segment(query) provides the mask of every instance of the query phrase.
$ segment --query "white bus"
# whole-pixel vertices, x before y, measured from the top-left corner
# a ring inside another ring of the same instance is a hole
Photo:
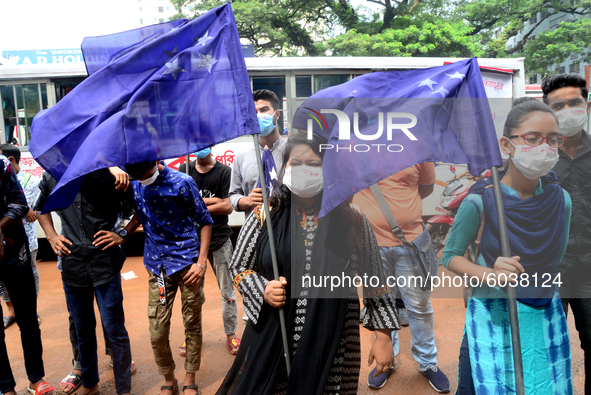
[[[433,67],[460,60],[456,58],[384,57],[280,57],[276,58],[245,58],[253,91],[262,88],[274,91],[282,101],[280,125],[290,131],[291,117],[302,102],[316,92],[327,87],[343,83],[359,75],[378,71],[415,69]],[[30,140],[30,125],[35,114],[41,109],[53,106],[72,89],[88,76],[83,63],[62,63],[21,66],[0,66],[0,98],[3,108],[3,115],[0,119],[0,142],[14,141],[22,150],[21,168],[25,171],[40,176],[43,171],[32,158],[27,147]],[[480,58],[479,63],[482,68],[483,81],[489,98],[503,98],[508,100],[496,101],[493,110],[498,133],[502,135],[502,124],[511,104],[511,99],[525,95],[524,58],[496,59]],[[444,164],[437,167],[437,181],[434,193],[424,201],[424,216],[435,215],[440,195],[448,180],[453,176],[448,167]],[[213,148],[213,155],[219,161],[231,166],[235,154],[246,144],[253,144],[249,136],[236,139]],[[240,226],[244,220],[244,213],[233,213],[230,218],[231,226]],[[176,168],[185,161],[184,157],[167,161],[170,167]],[[38,227],[40,237],[44,237],[43,231]],[[458,173],[465,169],[458,165]]]

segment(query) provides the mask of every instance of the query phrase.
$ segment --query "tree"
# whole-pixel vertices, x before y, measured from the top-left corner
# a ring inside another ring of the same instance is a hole
[[[253,43],[256,55],[268,54],[280,56],[303,54],[313,56],[318,54],[313,38],[313,32],[324,29],[326,18],[327,2],[323,0],[234,0],[232,4],[240,37]],[[171,0],[177,10],[182,10],[184,6],[193,10],[186,14],[180,12],[171,19],[176,19],[184,17],[194,18],[206,11],[226,3],[224,0]]]
[[[420,18],[402,17],[397,19],[397,27],[386,29],[377,34],[359,33],[354,29],[317,46],[321,51],[336,56],[430,56],[464,57],[479,56],[482,52],[478,37],[466,36],[470,29],[460,22],[447,21],[440,18],[429,18],[424,16]]]
[[[342,17],[341,8],[345,8],[342,2],[328,2],[331,12],[346,30],[344,34],[330,39],[325,43],[318,44],[319,51],[329,55],[352,56],[438,56],[461,57],[477,56],[481,54],[480,36],[467,36],[471,31],[462,20],[454,19],[450,12],[449,1],[437,0],[367,0],[368,2],[382,6],[381,10],[370,15],[362,15],[359,9],[348,10],[346,22]]]
[[[555,32],[545,32],[536,36],[535,31],[543,22],[556,17],[563,13],[574,16],[591,16],[591,0],[461,0],[457,5],[455,12],[457,18],[465,19],[472,30],[468,35],[475,36],[480,36],[485,47],[484,55],[488,57],[522,56],[522,52],[526,54],[526,67],[529,71],[535,69],[541,69],[562,61],[571,53],[584,53],[585,43],[577,38],[582,37],[588,37],[581,27],[589,27],[588,22],[562,23]],[[500,33],[496,38],[492,36],[495,30]],[[568,40],[551,42],[549,39],[560,40]],[[514,41],[514,45],[508,46],[508,43]],[[577,40],[577,45],[573,44],[572,40]],[[591,41],[587,40],[587,46]]]
[[[591,52],[587,51],[591,43],[591,19],[587,18],[583,18],[571,23],[562,22],[556,30],[543,32],[534,39],[536,40],[530,40],[525,47],[526,70],[530,73],[538,73],[543,74],[547,72],[549,67],[556,63],[561,63],[573,54],[582,54],[581,62],[591,63]]]

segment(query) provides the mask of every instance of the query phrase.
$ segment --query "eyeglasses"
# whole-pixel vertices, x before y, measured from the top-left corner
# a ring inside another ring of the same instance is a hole
[[[545,141],[549,146],[557,148],[563,146],[566,140],[566,137],[562,135],[553,135],[548,137],[544,137],[538,134],[532,133],[527,133],[522,135],[518,135],[506,136],[509,140],[510,139],[521,137],[527,145],[532,147],[540,145]]]

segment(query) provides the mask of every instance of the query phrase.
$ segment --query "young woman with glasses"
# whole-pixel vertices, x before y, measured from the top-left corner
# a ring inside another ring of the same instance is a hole
[[[540,101],[527,101],[515,106],[508,115],[504,127],[504,134],[500,141],[501,150],[510,157],[505,170],[500,172],[502,193],[506,214],[512,258],[502,257],[496,208],[490,179],[481,180],[474,185],[457,213],[442,259],[444,266],[458,275],[466,274],[472,283],[472,292],[467,309],[464,333],[460,354],[458,394],[510,394],[515,392],[514,370],[509,316],[505,288],[510,285],[516,289],[526,394],[572,394],[571,356],[567,323],[558,294],[560,283],[557,267],[565,251],[568,240],[571,210],[571,198],[557,183],[556,175],[550,171],[558,160],[558,149],[566,139],[558,133],[558,122],[552,110]],[[464,258],[464,253],[469,246],[475,251],[479,243],[479,252],[475,264]]]

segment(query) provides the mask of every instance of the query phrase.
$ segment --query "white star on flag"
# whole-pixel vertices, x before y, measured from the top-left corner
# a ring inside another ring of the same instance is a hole
[[[178,58],[175,58],[174,60],[164,65],[168,68],[161,74],[163,75],[168,74],[172,74],[176,82],[177,78],[177,74],[180,72],[184,72],[187,70],[182,69],[178,64]]]
[[[277,173],[274,167],[269,173],[269,174],[271,178],[271,180],[277,180]]]
[[[453,74],[445,74],[451,79],[456,78],[462,80],[464,78],[465,74],[462,74],[457,71]]]
[[[431,78],[427,78],[427,79],[420,82],[419,87],[422,86],[428,86],[432,91],[433,89],[433,85],[435,84],[439,84],[436,82],[429,79]]]
[[[192,57],[192,65],[198,61],[199,63],[194,66],[196,68],[206,67],[209,73],[211,73],[211,70],[214,65],[219,61],[217,60],[212,58],[212,51],[210,51],[209,54],[205,55],[198,53],[200,59],[196,59],[193,54]]]
[[[439,93],[443,96],[441,97],[446,97],[446,96],[449,92],[448,90],[443,87],[440,87],[439,89],[431,93],[434,94]]]
[[[205,35],[198,39],[198,45],[205,45],[207,42],[212,40],[214,38],[208,35],[208,31],[206,31]]]

